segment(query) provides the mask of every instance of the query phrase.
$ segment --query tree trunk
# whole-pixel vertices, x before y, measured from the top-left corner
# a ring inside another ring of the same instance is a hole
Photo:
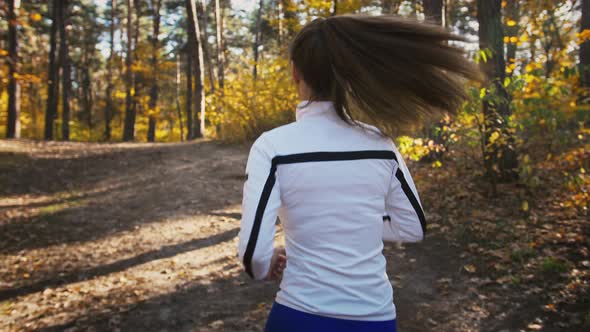
[[[133,121],[131,122],[133,127],[133,136],[135,139],[135,124],[138,112],[138,108],[143,105],[139,102],[139,97],[141,90],[143,82],[143,76],[138,72],[132,70],[133,91],[132,106]],[[140,56],[138,53],[138,48],[140,36],[140,26],[141,8],[140,6],[142,2],[141,0],[134,0],[135,18],[134,36],[133,37],[133,54],[134,61],[140,62]]]
[[[417,18],[418,11],[417,8],[417,0],[410,0],[410,9],[411,9],[410,13],[410,17],[415,18]]]
[[[207,28],[208,26],[208,8],[204,0],[201,2],[199,2],[197,10],[199,15],[197,16],[201,17],[202,26],[203,28],[201,29],[202,35],[203,53],[206,64],[207,75],[210,83],[211,92],[215,92],[216,89],[215,84],[214,73],[212,65],[211,56],[211,51],[209,47],[209,41]]]
[[[336,16],[338,13],[338,0],[333,0],[332,7],[332,11],[331,16]]]
[[[223,31],[224,23],[224,17],[220,5],[219,0],[215,0],[215,6],[216,28],[216,41],[217,53],[216,57],[217,63],[217,68],[218,86],[223,95],[224,81],[224,74],[225,54],[224,35]]]
[[[429,162],[442,160],[443,156],[449,145],[448,136],[444,129],[450,125],[450,121],[448,117],[445,117],[436,121],[429,121],[424,125],[425,135],[427,138],[425,145],[428,147],[432,146],[431,143],[434,143],[434,149],[430,148],[428,153],[420,160]],[[443,25],[443,15],[444,9],[443,4],[443,0],[423,0],[423,7],[425,19],[437,25]]]
[[[284,30],[283,25],[284,27],[283,18],[283,0],[277,0],[277,11],[278,31],[278,44],[279,48],[282,47],[283,42],[284,38]]]
[[[393,0],[381,0],[381,14],[385,15],[389,15],[393,14]]]
[[[8,23],[9,27],[8,36],[8,65],[9,69],[8,94],[8,117],[6,137],[9,138],[20,138],[19,102],[18,98],[19,94],[19,85],[17,81],[18,52],[17,23],[18,4],[16,0],[11,0],[8,4]]]
[[[112,135],[111,128],[111,122],[113,113],[113,101],[112,97],[113,83],[112,81],[113,77],[113,68],[114,46],[115,20],[116,0],[110,0],[111,7],[110,20],[110,52],[108,60],[107,69],[107,79],[106,100],[106,105],[104,113],[105,123],[105,128],[104,135],[106,141],[110,140]]]
[[[192,64],[194,49],[194,43],[192,35],[189,32],[186,48],[186,65],[185,69],[186,75],[186,91],[185,104],[187,116],[187,120],[186,124],[187,132],[186,140],[192,140],[194,137],[193,133],[192,118],[193,120],[192,105],[193,82],[192,73]],[[188,19],[186,24],[190,25],[190,21]]]
[[[263,7],[263,0],[260,0],[259,3],[259,8],[258,8],[256,24],[255,39],[253,47],[254,58],[253,73],[253,80],[256,81],[257,77],[257,69],[259,53],[259,48],[261,40],[261,22]]]
[[[62,7],[60,10],[60,24],[59,28],[60,32],[60,62],[62,70],[62,140],[69,141],[70,130],[69,126],[70,116],[70,99],[69,97],[71,89],[71,69],[67,37],[67,28],[69,0],[62,0]]]
[[[443,21],[443,0],[423,0],[423,4],[424,14],[427,20],[429,20],[438,25],[444,26]]]
[[[443,0],[444,2],[443,6],[444,10],[444,20],[445,26],[450,27],[452,27],[455,23],[452,19],[452,13],[454,9],[453,9],[455,5],[455,0]]]
[[[127,0],[127,25],[126,23],[127,34],[126,38],[127,42],[127,52],[125,62],[125,84],[126,88],[125,109],[125,116],[123,138],[124,141],[130,141],[134,139],[134,132],[135,116],[133,106],[133,100],[132,89],[134,84],[133,79],[132,67],[133,63],[133,26],[132,22],[133,14],[133,0]]]
[[[516,22],[516,25],[511,26],[507,24],[505,27],[506,29],[506,35],[509,37],[519,37],[519,28],[518,23],[520,19],[520,5],[519,1],[508,1],[506,5],[505,10],[507,18]],[[510,41],[506,46],[506,63],[509,65],[514,64],[515,62],[517,47],[517,43]],[[507,75],[512,76],[512,71]]]
[[[580,76],[580,82],[582,87],[587,88],[583,92],[583,98],[588,98],[588,88],[590,88],[590,40],[586,39],[580,46],[579,56]],[[590,0],[582,0],[582,12],[580,24],[580,31],[582,31],[590,29]],[[588,99],[583,102],[588,104]]]
[[[488,95],[483,102],[484,124],[485,128],[484,139],[484,162],[487,174],[494,186],[495,192],[495,183],[511,181],[517,178],[517,156],[514,147],[514,138],[508,128],[508,119],[511,113],[508,94],[503,85],[505,74],[505,65],[501,10],[501,0],[477,0],[477,17],[479,24],[479,38],[480,50],[490,49],[493,56],[486,62],[482,62],[480,66],[488,79],[487,86]]]
[[[220,0],[215,0],[216,33],[216,45],[217,55],[216,53],[219,94],[220,98],[216,103],[216,110],[219,115],[223,114],[224,110],[224,78],[225,56],[224,22],[224,8],[220,6]],[[221,122],[216,123],[216,132],[218,136],[221,134]]]
[[[393,14],[397,14],[402,1],[403,0],[381,0],[381,13],[389,15]]]
[[[80,82],[79,89],[81,90],[79,93],[80,109],[82,110],[80,118],[85,120],[91,135],[92,131],[92,127],[93,123],[92,118],[93,95],[92,90],[92,80],[91,67],[92,53],[94,49],[94,45],[89,46],[85,43],[83,53],[81,66],[76,68],[75,82]],[[81,75],[81,79],[77,77]]]
[[[147,137],[147,141],[151,142],[155,141],[156,123],[156,116],[158,112],[158,97],[159,91],[158,82],[159,62],[158,64],[159,46],[159,41],[158,39],[160,27],[160,16],[161,0],[152,0],[153,20],[152,50],[152,85],[150,90],[149,113],[149,121]]]
[[[43,100],[42,95],[43,85],[39,83],[37,83],[33,86],[35,86],[35,110],[33,110],[32,114],[33,136],[34,139],[39,139],[41,136],[39,132],[39,116],[38,112],[43,109],[44,103],[43,105]]]
[[[299,21],[297,14],[297,3],[293,0],[280,0],[283,5],[283,10],[284,32],[284,39],[287,43],[292,38],[295,32],[295,27]]]
[[[194,66],[195,64],[195,103],[197,107],[195,110],[195,122],[193,126],[194,137],[202,137],[204,133],[205,117],[205,92],[203,87],[204,77],[204,64],[202,42],[200,37],[201,35],[197,13],[196,0],[186,0],[187,11],[189,24],[189,32],[195,42],[195,46],[193,56],[196,56]],[[197,117],[197,112],[199,113],[200,117]]]
[[[176,69],[175,90],[175,94],[176,107],[178,115],[179,120],[180,132],[180,138],[182,142],[184,140],[183,123],[182,113],[181,109],[180,100],[180,60],[178,57],[176,60]]]
[[[45,116],[44,138],[47,140],[52,140],[53,138],[54,121],[57,116],[57,110],[59,90],[59,79],[58,64],[56,60],[57,40],[57,29],[59,24],[60,14],[59,16],[60,1],[54,0],[52,3],[52,24],[50,30],[50,43],[49,60],[48,77],[47,102]]]

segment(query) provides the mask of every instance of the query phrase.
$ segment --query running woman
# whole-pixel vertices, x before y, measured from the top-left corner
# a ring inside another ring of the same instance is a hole
[[[407,167],[391,138],[398,132],[412,127],[427,117],[455,112],[467,96],[464,87],[466,79],[480,79],[478,68],[466,59],[463,51],[451,42],[464,40],[437,26],[391,16],[344,15],[317,19],[304,26],[290,45],[291,72],[301,100],[296,109],[296,122],[263,133],[253,144],[246,166],[247,179],[244,185],[238,252],[247,273],[254,279],[281,279],[280,287],[266,323],[266,332],[314,331],[357,332],[396,331],[396,315],[391,284],[386,273],[386,261],[382,253],[383,241],[408,242],[422,241],[426,232],[426,223],[419,196]],[[275,248],[274,239],[277,215],[284,226],[285,249]],[[358,120],[372,122],[373,127]]]

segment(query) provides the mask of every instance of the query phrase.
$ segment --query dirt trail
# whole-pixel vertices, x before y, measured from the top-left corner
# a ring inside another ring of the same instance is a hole
[[[229,146],[204,141],[174,144],[37,143],[24,141],[0,141],[0,331],[87,331],[261,331],[277,287],[274,283],[249,281],[236,258],[236,237],[239,225],[242,182],[248,148],[244,146]],[[486,318],[481,310],[466,310],[481,301],[462,272],[459,251],[434,233],[422,244],[403,247],[389,245],[383,250],[388,259],[388,272],[394,286],[400,331],[473,331],[486,330],[478,325]]]

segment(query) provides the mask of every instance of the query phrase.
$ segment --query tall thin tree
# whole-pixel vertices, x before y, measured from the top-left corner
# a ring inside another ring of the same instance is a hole
[[[60,16],[59,14],[60,2],[59,0],[53,0],[52,2],[51,11],[52,21],[50,29],[50,46],[48,66],[48,72],[47,99],[45,116],[44,137],[47,140],[52,140],[54,136],[53,132],[54,122],[57,116],[58,99],[59,91],[59,79],[58,62],[56,61],[57,41],[57,34]]]
[[[590,40],[585,39],[583,43],[580,45],[579,58],[580,84],[581,82],[582,87],[586,88],[584,92],[584,97],[587,98],[589,97],[588,93],[589,93],[588,89],[590,89]],[[580,31],[590,30],[590,0],[582,0],[581,5],[582,6],[581,11],[582,12],[580,24]],[[587,99],[585,102],[586,103],[590,102]]]
[[[479,42],[480,50],[491,52],[492,56],[486,61],[481,62],[481,67],[488,80],[487,85],[488,95],[483,101],[483,109],[485,129],[484,138],[484,158],[487,175],[492,180],[494,192],[497,180],[502,182],[514,180],[517,176],[517,157],[514,147],[514,138],[508,129],[508,121],[511,114],[508,94],[504,86],[505,66],[501,6],[501,0],[477,0],[477,17],[479,24]]]
[[[70,136],[70,129],[69,125],[70,119],[70,102],[71,80],[71,67],[67,31],[67,27],[69,19],[69,0],[62,0],[61,2],[59,26],[60,34],[60,64],[62,72],[62,140],[69,140]]]
[[[381,14],[393,14],[393,6],[394,0],[381,0]]]
[[[115,52],[114,47],[115,43],[114,38],[115,30],[116,0],[110,0],[110,50],[109,57],[107,61],[107,86],[105,96],[106,94],[106,106],[104,110],[104,118],[105,122],[104,135],[105,140],[110,140],[112,135],[111,128],[111,122],[113,115],[113,109],[114,107],[112,95],[113,87],[113,68],[114,54]]]
[[[396,14],[398,11],[401,4],[402,0],[381,0],[381,13],[384,14]]]
[[[507,23],[505,26],[505,30],[507,37],[518,37],[520,28],[518,23],[520,19],[520,1],[508,1],[505,7],[506,19]],[[508,65],[516,63],[515,62],[517,47],[517,43],[511,38],[510,39],[506,46],[506,61]],[[508,75],[511,76],[512,72]]]
[[[215,0],[216,36],[216,44],[217,52],[216,57],[217,63],[217,67],[218,87],[223,95],[224,81],[224,74],[225,56],[224,23],[224,19],[223,10],[220,6],[220,0]]]
[[[253,70],[253,78],[256,82],[258,71],[258,67],[259,49],[261,41],[262,29],[262,18],[263,4],[263,0],[259,0],[259,7],[257,13],[255,32],[255,38],[253,46],[254,59]]]
[[[133,94],[132,96],[133,80],[132,66],[133,64],[133,53],[134,49],[133,44],[133,0],[127,0],[127,16],[126,29],[127,34],[126,38],[127,46],[125,64],[125,87],[126,91],[125,106],[125,114],[123,138],[124,141],[130,141],[134,139],[134,132],[135,116],[133,106]]]
[[[194,45],[195,43],[192,34],[188,33],[187,36],[187,42],[185,50],[186,52],[185,70],[186,82],[186,91],[185,100],[186,118],[187,116],[186,125],[187,131],[186,136],[186,140],[192,140],[194,137],[192,122],[193,124],[193,110],[192,112],[193,105],[192,101],[193,93],[193,66],[192,64],[194,56]],[[191,25],[190,20],[186,19],[187,25]],[[187,26],[187,30],[191,30],[189,26]]]
[[[224,74],[225,66],[225,40],[224,27],[225,17],[224,8],[220,4],[220,0],[215,0],[215,11],[216,33],[216,59],[217,65],[218,95],[221,97],[216,102],[216,111],[220,116],[224,111],[224,90],[225,78]],[[221,135],[221,122],[217,122],[216,127],[216,131],[217,135]]]
[[[131,109],[132,107],[132,119],[129,121],[130,125],[133,129],[133,139],[135,139],[135,125],[138,112],[138,108],[142,107],[143,105],[140,101],[140,97],[143,81],[143,76],[141,71],[132,70],[133,93],[132,104]],[[135,62],[140,63],[141,57],[139,53],[139,48],[140,34],[142,30],[140,28],[140,21],[142,13],[142,9],[141,5],[143,4],[142,0],[134,0],[134,5],[135,16],[133,38],[133,58]]]
[[[19,1],[15,0],[8,1],[8,18],[9,24],[8,39],[9,43],[8,48],[8,56],[7,61],[9,69],[8,86],[8,118],[6,134],[7,138],[20,138],[19,101],[19,85],[17,79],[18,57],[18,41],[17,34],[18,22],[17,18]]]
[[[195,0],[186,0],[187,11],[189,23],[189,34],[191,34],[195,43],[195,51],[192,56],[195,56],[195,103],[198,107],[195,111],[195,123],[193,124],[195,137],[202,137],[204,133],[205,117],[205,93],[203,85],[204,79],[204,65],[203,50],[201,38],[200,26],[197,15],[197,8]],[[197,112],[198,112],[201,117],[197,118]]]
[[[449,125],[448,117],[444,117],[434,122],[428,121],[424,127],[426,137],[428,138],[426,144],[435,148],[429,148],[429,153],[424,156],[421,160],[430,161],[441,160],[448,145],[448,141],[447,136],[444,132],[444,128]],[[444,26],[443,16],[444,18],[444,11],[443,0],[423,0],[423,7],[425,19],[434,24]],[[433,141],[434,145],[429,144]]]
[[[409,0],[410,6],[410,17],[415,18],[417,18],[418,14],[418,5],[417,0]]]
[[[283,0],[277,0],[277,12],[278,32],[278,37],[277,39],[279,48],[280,46],[281,48],[284,40],[284,28],[283,7]]]
[[[201,36],[203,51],[204,59],[206,63],[207,76],[209,80],[211,92],[215,92],[216,88],[215,86],[214,71],[212,66],[211,55],[211,51],[209,46],[208,29],[208,7],[205,0],[199,1],[197,10],[199,15],[200,20],[202,23]]]
[[[444,11],[443,0],[423,0],[423,8],[425,17],[429,20],[439,25],[444,25],[443,19],[444,15]]]
[[[148,127],[147,140],[151,142],[155,141],[156,123],[156,115],[158,111],[158,97],[159,93],[158,80],[159,64],[158,60],[159,54],[159,39],[158,39],[160,27],[160,16],[161,0],[152,0],[151,7],[152,7],[153,25],[153,29],[151,41],[152,43],[152,85],[150,91],[150,97],[149,106],[150,110]]]
[[[177,54],[176,59],[176,64],[175,87],[175,100],[177,112],[179,120],[180,138],[182,142],[184,139],[183,124],[183,120],[181,107],[180,102],[180,58]]]

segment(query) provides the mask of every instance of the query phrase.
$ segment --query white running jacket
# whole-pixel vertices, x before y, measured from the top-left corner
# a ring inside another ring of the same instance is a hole
[[[382,253],[383,241],[416,242],[423,238],[425,231],[425,220],[418,194],[406,165],[392,140],[378,135],[376,128],[366,125],[362,128],[347,124],[338,117],[331,101],[311,102],[304,101],[297,106],[295,122],[264,133],[256,140],[251,149],[246,168],[247,179],[243,191],[241,228],[239,234],[238,252],[248,274],[255,279],[262,279],[267,275],[274,249],[275,221],[278,216],[284,227],[287,263],[275,301],[299,311],[336,318],[373,321],[391,320],[396,317],[391,284],[386,273],[386,261]]]

